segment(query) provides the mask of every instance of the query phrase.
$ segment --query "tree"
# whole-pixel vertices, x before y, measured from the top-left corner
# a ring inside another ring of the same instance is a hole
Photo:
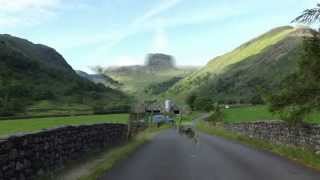
[[[320,3],[318,3],[316,8],[310,9],[305,10],[303,13],[292,21],[293,22],[305,23],[310,24],[315,23],[316,21],[320,22]]]
[[[287,77],[282,83],[281,90],[277,93],[270,95],[267,99],[270,104],[270,111],[281,114],[281,118],[287,121],[292,124],[297,124],[302,123],[305,116],[311,113],[312,111],[320,109],[320,87],[319,83],[320,77],[320,41],[318,32],[313,32],[312,37],[308,37],[304,39],[303,48],[304,46],[304,52],[301,56],[301,60],[299,64],[299,70],[295,73]],[[317,4],[317,8],[309,9],[305,10],[302,14],[293,20],[292,22],[297,22],[310,24],[319,21],[320,23],[320,4]]]
[[[20,112],[24,112],[26,107],[28,104],[27,97],[31,96],[30,95],[30,92],[26,87],[25,85],[12,80],[13,79],[2,79],[0,82],[0,115],[13,115],[16,113]]]
[[[209,112],[213,109],[214,102],[208,97],[197,97],[194,103],[194,108],[197,110]]]
[[[320,110],[320,70],[320,43],[319,34],[305,39],[303,44],[304,52],[301,56],[301,60],[299,63],[299,68],[297,72],[289,76],[281,83],[281,87],[280,91],[276,93],[269,96],[268,98],[270,105],[270,110],[281,115],[282,119],[286,120],[292,124],[297,124],[302,123],[305,116],[315,110]]]
[[[221,108],[218,103],[214,104],[212,107],[212,111],[208,119],[208,121],[214,125],[215,125],[220,122],[223,122],[224,118],[224,114],[222,109]]]
[[[190,110],[193,110],[195,109],[194,105],[195,101],[197,98],[196,94],[194,93],[190,94],[186,99],[186,101],[187,105],[192,109]]]

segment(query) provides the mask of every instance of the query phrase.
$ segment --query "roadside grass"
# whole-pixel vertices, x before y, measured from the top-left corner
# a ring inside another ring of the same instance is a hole
[[[244,144],[254,148],[257,149],[266,150],[287,158],[294,161],[304,165],[315,169],[320,170],[320,155],[316,155],[315,153],[310,150],[294,147],[289,146],[272,144],[272,143],[265,141],[251,138],[240,134],[227,131],[221,127],[212,126],[205,122],[199,122],[197,125],[197,129],[205,133],[213,135],[222,137],[229,140],[233,140]]]
[[[0,120],[0,137],[20,133],[24,133],[35,132],[39,131],[43,129],[53,128],[61,126],[74,125],[86,125],[102,123],[127,123],[129,116],[128,114],[111,114],[107,115],[93,115],[75,116],[61,117],[39,118],[28,119],[6,120]]]
[[[95,180],[97,179],[109,171],[113,167],[118,163],[127,158],[141,146],[146,143],[150,141],[153,137],[159,133],[159,132],[168,128],[168,126],[163,126],[159,128],[152,127],[140,133],[135,137],[127,143],[121,146],[110,149],[107,149],[98,154],[92,155],[88,158],[81,161],[81,163],[78,162],[77,164],[73,163],[69,165],[72,166],[66,169],[66,170],[61,172],[50,180]]]
[[[194,119],[200,116],[203,112],[198,111],[194,111],[189,114],[183,114],[182,117],[182,122],[190,122]]]
[[[262,121],[271,120],[279,120],[280,118],[279,116],[274,114],[269,111],[267,106],[263,105],[259,105],[257,106],[248,106],[232,108],[228,109],[224,109],[225,118],[224,121],[226,123],[237,123],[246,122],[259,121],[264,120]],[[305,122],[310,123],[314,123],[319,124],[320,122],[320,112],[315,112],[306,117]]]

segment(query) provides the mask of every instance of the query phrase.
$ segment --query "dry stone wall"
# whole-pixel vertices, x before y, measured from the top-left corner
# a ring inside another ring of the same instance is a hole
[[[121,124],[96,124],[98,125],[75,126],[70,126],[47,130],[41,132],[9,137],[0,141],[0,180],[27,180],[36,178],[37,176],[49,171],[52,171],[58,168],[63,167],[64,163],[70,160],[77,160],[87,152],[110,146],[114,146],[124,142],[127,138],[127,125]]]
[[[291,145],[310,149],[315,151],[319,153],[320,149],[320,126],[318,125],[292,126],[288,125],[287,123],[281,122],[256,122],[252,123],[247,123],[225,124],[224,127],[228,130],[246,135],[250,137],[269,141],[273,143],[280,144]]]

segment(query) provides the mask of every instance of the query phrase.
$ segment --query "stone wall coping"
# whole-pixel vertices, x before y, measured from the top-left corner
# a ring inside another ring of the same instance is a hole
[[[257,120],[255,121],[242,122],[228,123],[225,124],[256,124],[267,123],[271,123],[269,124],[274,123],[285,123],[284,121],[280,120]]]
[[[45,128],[37,131],[31,132],[27,132],[11,134],[1,137],[0,138],[0,144],[10,139],[14,138],[25,137],[25,136],[38,135],[44,133],[48,133],[52,132],[57,131],[68,129],[81,128],[86,128],[94,126],[98,126],[113,125],[126,126],[126,124],[122,123],[97,123],[95,124],[74,125],[66,125],[58,126],[51,128]]]

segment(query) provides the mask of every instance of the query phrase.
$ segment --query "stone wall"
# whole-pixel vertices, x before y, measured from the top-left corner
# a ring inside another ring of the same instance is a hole
[[[41,132],[9,137],[0,141],[0,179],[17,180],[24,180],[33,179],[37,176],[49,171],[52,171],[58,168],[63,167],[64,163],[70,160],[76,160],[81,158],[86,152],[120,144],[121,143],[126,141],[127,137],[127,125],[121,124],[96,124],[98,125],[74,126],[70,126],[47,130]]]
[[[314,150],[318,152],[320,151],[320,126],[314,125],[308,125],[296,127],[292,126],[282,122],[256,122],[252,123],[245,123],[229,124],[225,124],[225,129],[236,132],[255,138],[269,141],[273,143],[280,144],[291,145],[300,147],[307,148]]]

